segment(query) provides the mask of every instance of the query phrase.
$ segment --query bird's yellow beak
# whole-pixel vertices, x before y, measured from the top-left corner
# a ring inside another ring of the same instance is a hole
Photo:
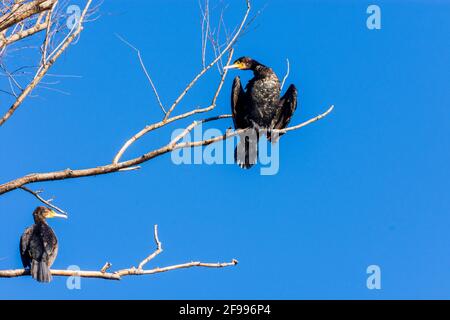
[[[46,216],[46,218],[54,218],[56,217],[63,218],[67,219],[68,218],[67,215],[59,214],[52,210],[50,210]]]
[[[241,70],[244,69],[244,64],[242,63],[234,63],[236,64],[229,65],[224,67],[223,69],[237,69]]]

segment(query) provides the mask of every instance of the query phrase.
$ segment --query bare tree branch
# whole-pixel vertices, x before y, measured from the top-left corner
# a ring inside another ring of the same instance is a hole
[[[58,2],[58,0],[56,0],[53,5],[51,9],[47,15],[46,20],[47,27],[46,28],[46,34],[44,42],[42,46],[42,54],[41,65],[45,65],[45,64],[47,60],[47,49],[49,45],[51,37],[51,36],[52,16],[57,6]]]
[[[143,268],[148,262],[152,260],[163,251],[161,241],[159,240],[158,233],[158,227],[156,224],[154,227],[154,240],[156,244],[157,248],[155,251],[143,260],[141,262],[138,266],[139,271],[140,270],[143,270]]]
[[[202,76],[221,59],[224,54],[233,46],[239,37],[241,31],[244,26],[251,9],[250,1],[248,0],[246,1],[247,7],[246,13],[244,15],[236,33],[235,34],[228,44],[216,58],[208,65],[196,75],[192,81],[188,84],[184,90],[175,101],[169,109],[164,118],[165,122],[167,120],[175,108],[189,91]]]
[[[23,186],[19,188],[33,195],[40,201],[49,207],[53,208],[54,209],[63,214],[67,215],[67,213],[58,207],[54,205],[51,203],[53,199],[46,200],[39,195],[43,191],[34,191],[30,189]]]
[[[201,32],[202,38],[202,64],[203,68],[206,68],[206,56],[208,39],[208,35],[210,31],[210,19],[209,4],[209,0],[205,0],[205,6],[204,11],[201,6],[200,4],[200,8],[202,15],[202,34]]]
[[[0,50],[4,47],[13,43],[20,40],[33,35],[47,28],[47,22],[43,22],[45,23],[36,23],[34,26],[19,32],[13,34],[6,38],[0,38]]]
[[[141,66],[148,80],[157,99],[159,105],[164,114],[166,114],[167,113],[164,106],[161,101],[160,97],[154,84],[151,78],[143,61],[140,50],[131,44],[121,36],[118,34],[116,34],[117,37],[136,52]]]
[[[177,149],[209,145],[209,144],[230,138],[245,132],[247,129],[234,130],[230,130],[223,135],[213,138],[199,141],[178,143],[174,145],[171,142],[161,148],[153,150],[141,156],[126,161],[100,166],[94,168],[75,170],[70,169],[45,173],[35,173],[24,176],[0,185],[0,195],[4,194],[28,184],[39,182],[61,180],[92,176],[101,175],[117,172],[123,169],[130,168]],[[290,131],[297,130],[321,119],[329,114],[335,106],[331,106],[326,112],[300,124],[295,126],[280,130],[272,130],[275,132],[284,133]],[[196,125],[203,123],[214,121],[227,118],[231,118],[231,115],[222,115],[198,121],[195,121]]]
[[[54,276],[76,277],[95,278],[109,280],[121,280],[124,276],[141,275],[148,275],[182,269],[195,267],[214,268],[223,268],[237,265],[238,261],[234,259],[230,262],[206,263],[198,261],[195,261],[179,264],[163,267],[158,267],[145,270],[144,266],[162,252],[162,245],[158,237],[158,228],[156,224],[154,227],[154,237],[157,248],[156,250],[140,262],[138,267],[132,267],[112,272],[106,272],[111,268],[112,264],[108,262],[98,271],[88,271],[66,270],[60,270],[52,269],[50,273]],[[0,278],[11,278],[30,275],[30,271],[27,269],[12,269],[10,270],[0,270]]]
[[[283,78],[281,85],[281,89],[279,90],[282,90],[288,77],[289,77],[290,71],[290,64],[289,59],[286,59],[287,69],[284,77]]]
[[[59,57],[67,48],[72,42],[81,32],[83,28],[83,21],[89,8],[91,4],[92,0],[88,0],[78,21],[77,22],[75,31],[72,33],[61,42],[59,46],[53,53],[49,55],[47,60],[43,60],[43,62],[41,66],[33,79],[17,98],[16,100],[2,118],[0,118],[0,127],[10,118],[25,99],[32,91],[38,84],[46,74],[51,67]],[[55,0],[48,0],[44,3],[50,2],[49,6],[53,4]],[[48,10],[51,6],[47,8]]]
[[[274,132],[281,133],[285,133],[291,131],[297,130],[308,125],[321,119],[325,117],[334,109],[334,105],[331,105],[328,110],[323,113],[300,124],[290,127],[283,129],[275,130],[271,130]]]
[[[195,109],[191,111],[185,113],[156,123],[151,125],[147,126],[136,134],[125,143],[113,159],[113,163],[117,164],[120,160],[124,153],[132,144],[145,135],[150,132],[154,130],[164,126],[172,122],[180,120],[191,116],[195,114],[207,112],[211,111],[215,108],[217,99],[223,86],[228,70],[225,70],[222,76],[218,86],[210,104],[208,107]],[[230,49],[227,65],[231,61],[233,54],[234,50]]]
[[[0,32],[38,13],[51,9],[55,0],[35,0],[33,1],[20,3],[12,8],[10,12],[0,17]]]

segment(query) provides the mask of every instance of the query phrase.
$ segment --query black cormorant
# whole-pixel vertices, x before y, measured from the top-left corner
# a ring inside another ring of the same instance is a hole
[[[56,258],[58,251],[58,243],[57,238],[51,227],[47,224],[46,219],[57,217],[68,218],[64,215],[55,213],[54,211],[46,207],[40,206],[34,210],[33,215],[35,224],[34,224],[26,229],[20,239],[20,252],[23,265],[24,268],[29,268],[32,277],[40,282],[50,282],[52,279],[50,268]]]
[[[282,129],[287,126],[297,106],[297,91],[294,85],[290,85],[283,97],[280,98],[281,85],[278,78],[272,69],[248,57],[241,57],[232,64],[224,68],[229,69],[236,68],[242,70],[252,70],[255,76],[249,81],[244,90],[241,85],[240,79],[237,75],[233,82],[231,101],[233,121],[236,129],[254,128],[253,134],[246,133],[242,135],[239,143],[235,151],[235,160],[241,168],[249,168],[256,163],[257,155],[258,130],[262,129],[267,130],[267,134],[269,141],[271,138],[270,133],[270,129]]]

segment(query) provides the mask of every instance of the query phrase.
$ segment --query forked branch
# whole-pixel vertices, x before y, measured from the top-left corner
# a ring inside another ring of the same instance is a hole
[[[92,1],[93,0],[88,0],[84,8],[80,17],[74,26],[73,30],[59,45],[54,52],[45,59],[43,59],[40,67],[32,80],[23,90],[5,114],[0,119],[0,126],[2,126],[15,112],[23,102],[25,100],[41,81],[56,61],[81,32],[83,28],[83,22],[85,18]],[[39,3],[39,5],[47,5],[45,10],[50,10],[56,2],[55,0],[48,0],[44,1],[34,1]],[[5,16],[0,19],[0,32],[2,29],[2,25],[6,26],[10,25],[9,22],[12,18],[6,19]],[[48,18],[45,27],[47,28],[52,19]],[[2,41],[8,41],[8,39]],[[44,49],[46,50],[46,45]],[[50,11],[49,15],[51,15]]]
[[[227,51],[231,49],[238,39],[241,34],[241,32],[244,27],[251,9],[250,0],[245,1],[247,5],[247,9],[238,28],[236,32],[229,42],[221,52],[216,56],[214,60],[200,71],[186,87],[183,91],[174,102],[169,109],[164,118],[164,121],[168,119],[175,108],[189,91],[196,83],[211,67],[215,66],[222,57]]]
[[[30,174],[0,185],[0,195],[19,188],[25,185],[38,182],[50,181],[70,179],[107,174],[134,167],[162,155],[178,149],[210,145],[212,143],[227,139],[243,133],[246,129],[230,130],[224,134],[210,139],[190,142],[183,142],[174,144],[171,142],[161,148],[150,151],[136,158],[125,161],[96,167],[87,169],[74,170],[70,169],[45,173],[38,173]],[[300,124],[280,130],[273,130],[281,133],[300,129],[327,116],[333,110],[334,106],[331,106],[327,111],[319,115]],[[196,126],[201,123],[214,121],[222,119],[231,118],[231,115],[222,115],[194,122]]]

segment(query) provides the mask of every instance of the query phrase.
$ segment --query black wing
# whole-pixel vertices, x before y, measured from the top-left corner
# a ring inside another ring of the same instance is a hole
[[[275,125],[275,129],[284,129],[289,123],[296,109],[297,105],[297,90],[294,85],[290,85],[285,94],[280,100],[280,104],[281,110],[279,117]]]
[[[236,129],[248,127],[247,121],[245,117],[246,115],[246,99],[245,92],[242,88],[240,79],[237,75],[234,79],[232,88],[231,101],[232,114],[234,125]]]
[[[284,95],[279,102],[279,112],[275,120],[273,127],[275,129],[282,129],[286,128],[290,121],[296,109],[297,105],[297,89],[293,84],[289,86],[289,87]],[[269,131],[267,137],[270,142],[271,140],[271,136]],[[284,134],[280,133],[278,137],[278,138]],[[279,139],[274,139],[274,143]]]
[[[30,242],[33,232],[33,225],[25,230],[20,239],[20,254],[22,262],[24,268],[27,268],[31,266],[31,258],[29,252],[29,246]]]

